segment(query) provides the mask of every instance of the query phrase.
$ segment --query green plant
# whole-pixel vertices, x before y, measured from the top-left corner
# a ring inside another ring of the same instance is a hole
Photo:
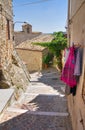
[[[62,53],[61,55],[62,50],[64,50],[67,46],[67,39],[64,35],[64,33],[60,31],[61,32],[54,32],[53,34],[54,38],[51,42],[39,43],[34,43],[32,44],[43,46],[48,48],[51,53],[55,56],[56,56],[57,62],[56,62],[58,67],[59,67],[60,70],[62,70]],[[46,63],[47,61],[46,60],[46,56],[45,59]]]
[[[43,63],[49,65],[49,63],[51,59],[50,55],[49,54],[49,53],[43,57]]]

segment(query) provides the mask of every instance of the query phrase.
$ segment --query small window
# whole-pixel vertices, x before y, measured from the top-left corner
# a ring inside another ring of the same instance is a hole
[[[10,23],[8,19],[7,20],[7,37],[9,41],[10,39],[10,24],[8,23]]]

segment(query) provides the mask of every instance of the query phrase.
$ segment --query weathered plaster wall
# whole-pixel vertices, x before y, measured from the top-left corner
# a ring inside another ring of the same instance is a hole
[[[84,1],[85,0],[70,0],[70,19],[73,15],[74,17],[74,15],[80,7],[81,5]]]
[[[77,89],[76,96],[72,96],[71,93],[68,97],[68,103],[69,109],[71,116],[73,128],[73,130],[85,130],[85,104],[84,99],[85,101],[85,96],[83,94],[83,90],[85,90],[85,63],[85,2],[84,2],[85,0],[71,0],[71,8],[70,17],[69,17],[71,21],[70,21],[69,25],[70,29],[70,45],[71,45],[73,41],[75,44],[79,44],[78,43],[82,45],[83,51],[83,59],[82,74],[80,78],[79,82],[77,86]],[[84,98],[81,97],[83,96]]]
[[[26,49],[28,50],[24,49],[16,49],[20,56],[20,57],[25,63],[29,71],[30,72],[34,71],[38,71],[42,70],[42,57],[49,52],[48,51],[47,49],[42,51],[32,50],[30,50]]]

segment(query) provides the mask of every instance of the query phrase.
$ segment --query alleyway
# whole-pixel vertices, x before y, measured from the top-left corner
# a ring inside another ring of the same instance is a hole
[[[59,80],[59,76],[58,72],[54,69],[49,69],[46,71],[41,72],[43,73],[34,73],[30,74],[31,78],[31,81],[29,85],[27,90],[20,100],[8,108],[7,109],[4,113],[0,122],[0,130],[72,130],[68,111],[67,108],[67,100],[64,94],[65,85]]]

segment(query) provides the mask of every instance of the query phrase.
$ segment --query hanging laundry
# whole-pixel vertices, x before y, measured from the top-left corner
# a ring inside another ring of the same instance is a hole
[[[70,94],[71,92],[74,97],[76,94],[76,92],[77,86],[72,87],[74,88],[70,88]]]
[[[60,79],[66,83],[66,84],[72,88],[76,86],[77,84],[76,79],[74,75],[75,61],[76,61],[75,56],[75,52],[74,54],[75,50],[74,46],[73,46],[69,48],[69,54],[63,69],[62,72]]]
[[[65,60],[65,64],[67,60],[69,55],[69,48],[68,48],[66,49],[65,50],[65,56],[64,54]]]

